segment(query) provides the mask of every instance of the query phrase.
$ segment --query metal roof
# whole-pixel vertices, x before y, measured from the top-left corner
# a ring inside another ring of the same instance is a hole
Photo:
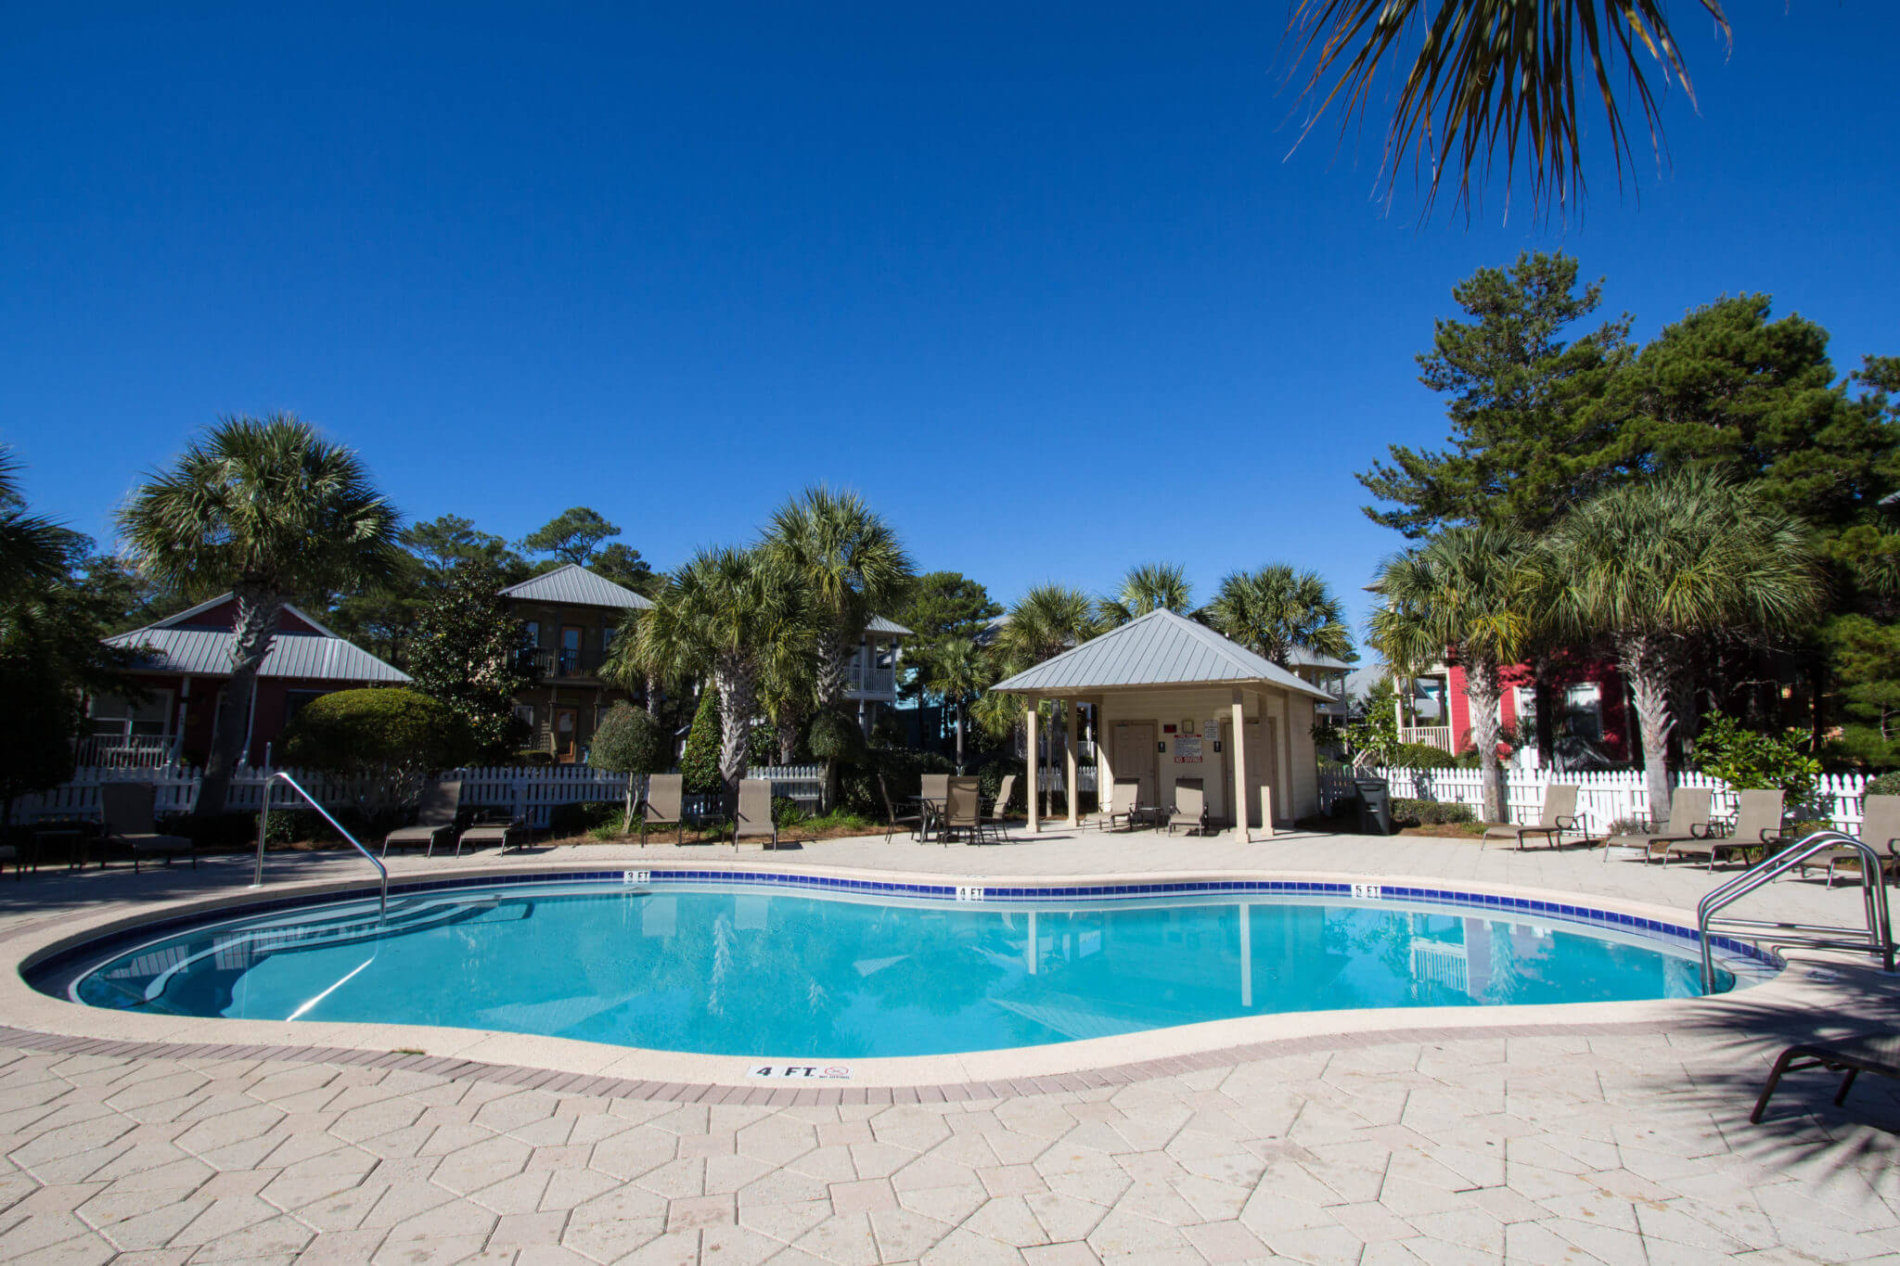
[[[406,674],[342,638],[319,633],[279,632],[273,639],[260,670],[260,677],[335,681],[405,683],[412,679]],[[235,632],[227,629],[165,627],[158,624],[105,639],[108,645],[142,650],[133,667],[135,671],[214,676],[230,676]]]
[[[650,609],[653,605],[646,597],[571,562],[502,590],[499,596],[545,603],[625,609]]]
[[[1295,646],[1291,649],[1289,657],[1294,667],[1306,667],[1333,670],[1350,670],[1354,665],[1342,660],[1299,646]]]
[[[1164,609],[1142,616],[997,684],[993,689],[1018,694],[1077,694],[1103,689],[1174,685],[1261,682],[1330,702],[1332,697],[1270,661],[1242,647],[1201,624]]]
[[[867,624],[866,632],[900,636],[914,636],[913,631],[899,624],[884,617],[873,615]]]

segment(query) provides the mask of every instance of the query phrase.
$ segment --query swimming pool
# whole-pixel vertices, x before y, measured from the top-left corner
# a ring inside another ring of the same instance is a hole
[[[1699,996],[1697,944],[1685,929],[1605,911],[1435,890],[1261,881],[991,889],[760,876],[628,873],[528,882],[424,886],[392,896],[387,922],[378,922],[375,900],[315,902],[157,931],[68,961],[34,983],[88,1005],[164,1015],[421,1024],[551,1035],[634,1047],[714,1054],[834,1059],[954,1053],[1065,1042],[1259,1014],[1382,1007],[1485,1006]],[[1721,946],[1723,990],[1769,972],[1766,958],[1730,941]]]

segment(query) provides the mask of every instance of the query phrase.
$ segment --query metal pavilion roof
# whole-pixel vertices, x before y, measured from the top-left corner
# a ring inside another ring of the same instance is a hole
[[[914,636],[913,631],[904,626],[881,616],[872,616],[866,627],[866,632],[898,636]]]
[[[571,562],[502,590],[499,596],[546,603],[624,609],[649,609],[653,605],[646,597]]]
[[[1196,622],[1164,609],[1158,610],[1082,644],[997,684],[993,689],[1018,694],[1078,694],[1097,690],[1182,685],[1254,682],[1268,684],[1329,702],[1332,697],[1281,667]]]

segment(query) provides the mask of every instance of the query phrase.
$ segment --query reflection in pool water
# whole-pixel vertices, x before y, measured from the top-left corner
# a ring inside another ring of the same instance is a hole
[[[1110,901],[1041,908],[876,903],[756,890],[669,888],[658,893],[551,886],[420,896],[391,907],[390,925],[379,932],[363,905],[318,907],[187,932],[127,954],[80,978],[74,996],[92,1005],[187,1015],[445,1025],[545,1034],[642,1047],[726,1054],[821,1058],[918,1055],[1054,1043],[1255,1014],[1333,1009],[1628,1000],[1699,995],[1698,967],[1685,946],[1438,908],[1303,904],[1277,898]]]

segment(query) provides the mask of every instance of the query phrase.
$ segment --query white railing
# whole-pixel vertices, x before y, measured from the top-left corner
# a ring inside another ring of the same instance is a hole
[[[845,687],[847,694],[874,695],[893,695],[896,687],[895,667],[863,667],[854,663],[846,678]]]
[[[624,802],[628,776],[593,769],[585,765],[466,768],[444,776],[462,779],[461,805],[472,809],[505,809],[539,829],[548,827],[554,808],[571,803]],[[14,809],[16,823],[48,816],[97,817],[100,806],[100,788],[104,783],[134,780],[153,784],[156,815],[190,813],[195,806],[202,774],[197,768],[174,765],[135,767],[94,765],[78,768],[70,781],[50,791],[17,798]],[[824,773],[821,765],[763,767],[748,771],[748,776],[772,779],[775,796],[791,799],[809,812],[816,812],[822,800]],[[241,767],[232,778],[226,801],[227,812],[255,812],[262,807],[264,782],[271,771],[258,767]],[[291,770],[294,777],[316,797],[333,806],[348,801],[342,782],[311,771]],[[687,807],[710,813],[718,797],[705,797],[701,803]]]
[[[1631,771],[1554,773],[1545,770],[1504,770],[1504,796],[1507,819],[1515,823],[1535,822],[1541,815],[1545,787],[1553,783],[1579,786],[1578,813],[1590,831],[1604,831],[1615,821],[1648,817],[1648,801],[1643,772]],[[1389,782],[1392,797],[1467,804],[1482,817],[1482,771],[1474,768],[1422,769],[1380,769],[1370,771]],[[1836,829],[1855,836],[1862,824],[1862,797],[1868,776],[1855,773],[1821,775],[1808,802],[1816,817],[1829,820]],[[1671,787],[1708,788],[1714,793],[1713,812],[1718,817],[1732,816],[1738,807],[1734,793],[1723,780],[1694,772],[1671,773]],[[1352,772],[1341,765],[1320,767],[1321,798],[1326,803],[1353,795]],[[1791,805],[1804,816],[1810,809]]]
[[[159,736],[91,735],[78,740],[75,746],[75,765],[82,767],[94,766],[117,769],[155,768],[177,762],[179,736]]]
[[[1446,726],[1403,727],[1400,731],[1401,742],[1427,744],[1448,752],[1452,751],[1452,735],[1451,728]]]

